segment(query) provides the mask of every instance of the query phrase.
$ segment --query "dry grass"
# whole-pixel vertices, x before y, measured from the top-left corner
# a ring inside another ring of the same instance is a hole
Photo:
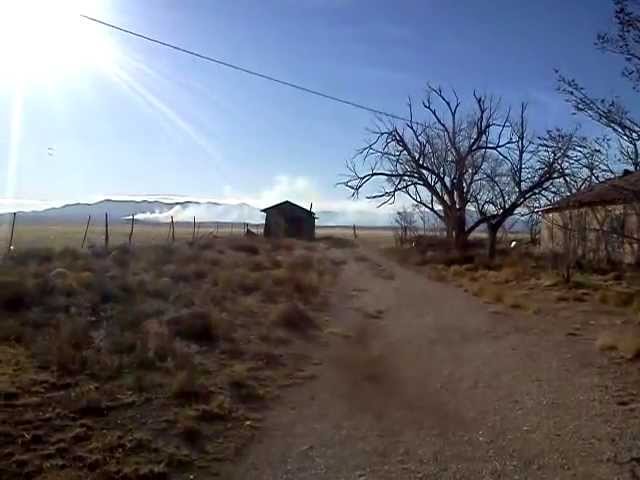
[[[320,236],[317,240],[327,245],[332,248],[339,249],[355,248],[355,241],[345,238],[338,237],[332,236]]]
[[[274,311],[272,319],[274,323],[291,331],[303,334],[308,334],[309,332],[318,328],[318,326],[316,322],[306,309],[304,309],[298,302],[293,302],[281,305]]]
[[[626,359],[631,360],[640,356],[640,332],[636,331],[617,332],[617,333],[608,331],[600,334],[596,340],[596,349],[603,351],[616,350]]]
[[[640,314],[640,274],[630,267],[624,271],[618,270],[605,273],[601,270],[584,268],[573,272],[571,283],[564,282],[560,272],[552,270],[552,265],[535,250],[524,248],[512,250],[502,249],[495,261],[489,262],[486,258],[483,244],[476,242],[471,244],[469,255],[459,255],[452,251],[441,237],[419,237],[415,248],[385,248],[387,255],[405,265],[422,270],[434,281],[448,282],[482,299],[487,303],[502,304],[513,309],[535,314],[560,315],[564,318],[580,317],[575,304],[593,304],[593,312],[600,308],[598,304],[617,310],[617,314],[625,316]]]
[[[194,308],[181,311],[167,318],[167,325],[171,334],[181,339],[196,342],[214,342],[220,340],[220,329],[214,320],[210,311],[200,308]]]
[[[0,421],[9,428],[6,443],[13,455],[25,457],[29,472],[10,466],[2,471],[3,480],[43,475],[46,457],[40,454],[57,442],[67,445],[64,453],[69,479],[77,472],[86,472],[90,456],[93,474],[116,478],[143,478],[139,465],[166,465],[163,475],[169,475],[179,465],[181,475],[193,471],[200,440],[209,441],[207,452],[198,451],[197,462],[215,472],[216,464],[252,435],[242,426],[249,409],[271,397],[267,379],[280,375],[288,378],[299,364],[288,360],[295,353],[297,337],[317,329],[314,312],[326,307],[326,290],[334,278],[339,264],[324,258],[326,249],[302,242],[211,238],[194,245],[153,245],[137,249],[117,248],[108,254],[98,249],[87,251],[42,249],[21,252],[5,261],[0,279],[0,394],[5,402],[21,400],[0,416]],[[277,343],[280,362],[255,368],[237,366],[254,352],[273,349]],[[167,419],[178,427],[172,430],[186,450],[178,455],[169,448],[173,441],[137,440],[145,432],[151,437],[165,430]],[[82,442],[66,420],[69,414],[87,420]],[[44,432],[43,445],[33,446],[22,440],[31,428]],[[125,422],[110,421],[110,411],[118,411]],[[212,429],[209,423],[224,420],[224,431]],[[43,402],[54,410],[31,408]],[[47,399],[69,398],[64,403]],[[133,451],[126,445],[140,445]],[[55,465],[46,472],[55,473]]]

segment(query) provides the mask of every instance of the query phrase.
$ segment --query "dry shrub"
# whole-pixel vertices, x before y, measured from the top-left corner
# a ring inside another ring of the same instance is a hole
[[[309,332],[318,328],[317,324],[313,317],[297,302],[292,302],[280,306],[274,310],[272,318],[273,322],[291,331],[304,334]]]
[[[116,247],[109,256],[109,260],[112,264],[121,269],[127,269],[130,267],[132,260],[132,253],[129,247],[124,245],[119,245],[121,246]]]
[[[21,278],[2,277],[0,280],[0,309],[6,312],[11,312],[13,313],[25,310],[31,306],[32,302],[32,293],[30,287],[24,278],[20,279]]]
[[[507,284],[508,283],[524,281],[530,278],[530,272],[525,266],[521,265],[507,265],[501,269],[490,274],[490,277],[497,283]]]
[[[328,247],[338,249],[354,248],[356,245],[354,241],[350,239],[338,237],[328,236],[317,237],[317,240],[327,245]]]
[[[503,303],[505,299],[505,294],[502,286],[497,285],[487,284],[480,287],[479,294],[481,297],[493,303]]]
[[[467,275],[467,271],[461,266],[457,265],[453,266],[449,269],[450,276],[455,279],[459,279],[464,277]]]
[[[640,356],[640,332],[636,331],[629,331],[620,333],[606,332],[600,334],[596,340],[596,346],[600,351],[616,350],[625,358],[631,360]]]
[[[223,396],[219,395],[214,398],[208,405],[199,406],[194,409],[197,419],[208,422],[213,421],[227,420],[232,414],[232,409],[230,401]]]
[[[176,346],[171,336],[165,331],[157,331],[153,330],[148,333],[148,344],[151,355],[159,362],[166,362],[175,357],[176,355]]]
[[[248,273],[244,273],[237,278],[235,282],[235,289],[239,291],[242,295],[250,295],[260,290],[262,286],[264,279],[265,278],[261,275],[252,274]]]
[[[434,262],[437,263],[441,263],[446,266],[463,265],[473,264],[475,261],[475,256],[472,254],[455,254],[449,253],[451,254],[446,254],[441,257],[440,262]]]
[[[264,261],[261,259],[257,258],[251,260],[248,265],[248,270],[255,273],[262,272],[269,270],[270,266]]]
[[[84,355],[85,351],[91,347],[92,339],[88,323],[85,321],[73,318],[66,318],[58,322],[57,328],[51,337],[47,341],[47,345],[41,353],[49,356],[49,359],[45,359],[45,363],[56,368],[59,372],[69,374],[77,373],[83,370],[86,365]]]
[[[25,250],[13,255],[10,257],[11,264],[18,266],[24,266],[32,264],[38,265],[51,264],[56,256],[56,252],[53,248],[47,247],[38,247]]]
[[[90,289],[94,288],[96,280],[94,272],[88,271],[84,271],[74,275],[74,282],[81,288],[86,289]]]
[[[299,300],[306,304],[310,304],[317,300],[320,292],[320,279],[317,271],[311,270],[296,270],[289,268],[282,270],[278,270],[271,272],[269,276],[270,282],[266,282],[263,291],[263,296],[267,302],[273,303],[283,296],[290,298],[292,293]]]
[[[228,373],[228,383],[233,396],[238,400],[242,402],[254,402],[264,400],[266,396],[265,392],[252,380],[248,370],[244,365],[235,365]]]
[[[174,398],[186,400],[197,400],[202,398],[206,395],[206,390],[199,380],[199,376],[192,360],[187,362],[183,370],[178,372],[171,387],[171,393]]]
[[[116,327],[111,327],[107,329],[105,339],[105,349],[110,353],[116,355],[129,355],[135,352],[138,341],[137,336],[132,332],[124,331]]]
[[[270,256],[269,259],[270,269],[275,270],[283,268],[283,263],[281,259],[279,257],[275,256]]]
[[[570,285],[571,288],[582,290],[587,290],[595,288],[595,284],[592,278],[588,277],[587,275],[581,274],[575,274],[572,279]]]
[[[167,318],[167,326],[171,334],[181,339],[196,342],[214,342],[220,340],[220,331],[219,324],[215,320],[210,311],[200,308],[193,308],[184,310]]]
[[[617,347],[619,352],[627,359],[631,360],[637,358],[640,354],[640,335],[636,332],[635,334],[631,334],[625,335],[619,338]]]
[[[202,431],[196,422],[195,413],[189,410],[190,411],[183,412],[179,417],[177,423],[177,429],[179,434],[188,444],[193,445],[199,444],[204,435]]]
[[[260,249],[258,245],[254,242],[246,240],[240,240],[242,241],[235,242],[230,245],[231,250],[232,250],[250,255],[260,255]]]
[[[315,269],[315,257],[310,254],[299,254],[291,258],[287,267],[288,270],[307,271]]]
[[[596,298],[602,304],[621,308],[632,307],[636,299],[636,292],[631,290],[607,288],[604,288],[599,291]]]
[[[210,269],[203,265],[197,265],[192,267],[190,273],[191,278],[195,281],[200,282],[204,280],[208,277],[210,273]]]
[[[27,339],[28,335],[28,330],[22,319],[10,318],[0,318],[0,342],[4,342],[11,341],[21,343]]]
[[[520,299],[516,297],[510,297],[505,303],[508,307],[519,310],[523,310],[527,309],[527,306],[525,302],[524,302]]]
[[[544,288],[549,288],[556,287],[560,284],[562,280],[559,276],[555,275],[548,274],[543,276],[541,286]]]
[[[435,265],[429,269],[429,277],[433,280],[439,282],[446,282],[448,279],[448,270],[445,270],[441,268],[437,268],[439,267]]]

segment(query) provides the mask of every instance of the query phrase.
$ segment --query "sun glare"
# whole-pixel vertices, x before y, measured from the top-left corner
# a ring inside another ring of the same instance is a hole
[[[0,0],[0,78],[26,82],[49,81],[69,76],[90,68],[97,69],[108,69],[114,62],[115,50],[104,30],[98,28],[80,17],[80,13],[91,13],[96,11],[99,0]]]

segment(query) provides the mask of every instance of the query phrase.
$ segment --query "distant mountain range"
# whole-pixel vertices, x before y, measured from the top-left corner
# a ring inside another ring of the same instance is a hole
[[[214,202],[199,202],[191,201],[171,202],[147,200],[114,200],[109,199],[91,203],[76,203],[35,211],[18,212],[19,222],[25,224],[55,224],[84,223],[90,214],[94,219],[102,218],[107,211],[111,222],[126,221],[133,213],[139,221],[167,223],[173,215],[175,222],[192,222],[194,215],[199,222],[243,222],[260,224],[264,221],[264,215],[259,208],[243,203],[237,204],[229,204]],[[359,210],[339,212],[335,211],[317,211],[318,225],[329,226],[349,225],[356,224],[360,226],[389,226],[393,224],[392,214],[384,211]],[[9,220],[11,213],[0,214],[0,221],[5,222]]]
[[[260,224],[264,222],[264,215],[260,209],[245,203],[233,204],[189,201],[171,202],[152,200],[114,200],[109,199],[91,203],[75,203],[37,211],[18,212],[19,224],[80,224],[86,222],[89,215],[96,220],[103,217],[108,211],[111,223],[126,222],[133,213],[138,221],[161,223],[169,222],[172,215],[175,222],[192,222],[194,215],[199,222],[227,222]],[[394,225],[393,214],[386,210],[352,210],[338,211],[322,210],[316,212],[318,226],[349,226],[353,225],[375,227],[386,227]],[[514,221],[513,231],[525,230],[527,225],[520,219]],[[0,222],[5,223],[10,219],[11,213],[0,214]],[[470,211],[470,221],[475,215]]]

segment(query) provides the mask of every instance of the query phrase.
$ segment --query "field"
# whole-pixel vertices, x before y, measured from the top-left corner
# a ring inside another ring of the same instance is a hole
[[[22,224],[18,222],[15,229],[13,244],[17,250],[38,247],[46,247],[59,248],[66,247],[81,248],[85,227],[81,224]],[[132,245],[156,245],[169,243],[171,239],[169,224],[159,223],[148,223],[136,222],[132,241]],[[212,237],[243,236],[245,229],[245,224],[215,223],[202,223],[197,230],[197,239],[204,239]],[[130,229],[130,224],[123,222],[110,224],[109,231],[110,245],[128,244]],[[104,246],[104,225],[93,224],[89,228],[86,241],[86,246]],[[175,242],[184,243],[193,239],[193,225],[188,223],[175,223]],[[0,227],[0,246],[6,251],[10,236],[10,226],[5,224]],[[249,225],[250,230],[262,234],[262,225]]]
[[[79,478],[89,473],[97,478],[155,479],[175,475],[215,474],[220,465],[236,459],[261,424],[262,412],[279,390],[303,381],[310,358],[304,345],[316,341],[323,331],[330,287],[340,266],[328,259],[326,243],[311,244],[288,241],[269,242],[261,238],[216,238],[203,239],[195,245],[167,244],[115,248],[110,251],[44,248],[17,250],[3,263],[0,285],[0,478]]]
[[[191,229],[177,225],[175,244],[166,239],[166,226],[141,227],[138,239],[128,248],[126,228],[114,236],[108,253],[97,244],[87,249],[48,246],[44,227],[23,227],[39,247],[16,247],[1,265],[0,284],[0,478],[149,480],[205,478],[299,478],[620,478],[635,466],[640,410],[637,394],[640,336],[638,329],[640,279],[632,269],[609,272],[579,270],[568,283],[527,245],[500,249],[498,262],[486,262],[483,238],[473,238],[468,256],[449,251],[441,238],[417,238],[411,247],[396,247],[391,229],[360,229],[356,241],[350,228],[319,229],[317,242],[267,239],[260,236],[206,235],[191,243]],[[58,227],[57,246],[77,237],[78,227]]]

